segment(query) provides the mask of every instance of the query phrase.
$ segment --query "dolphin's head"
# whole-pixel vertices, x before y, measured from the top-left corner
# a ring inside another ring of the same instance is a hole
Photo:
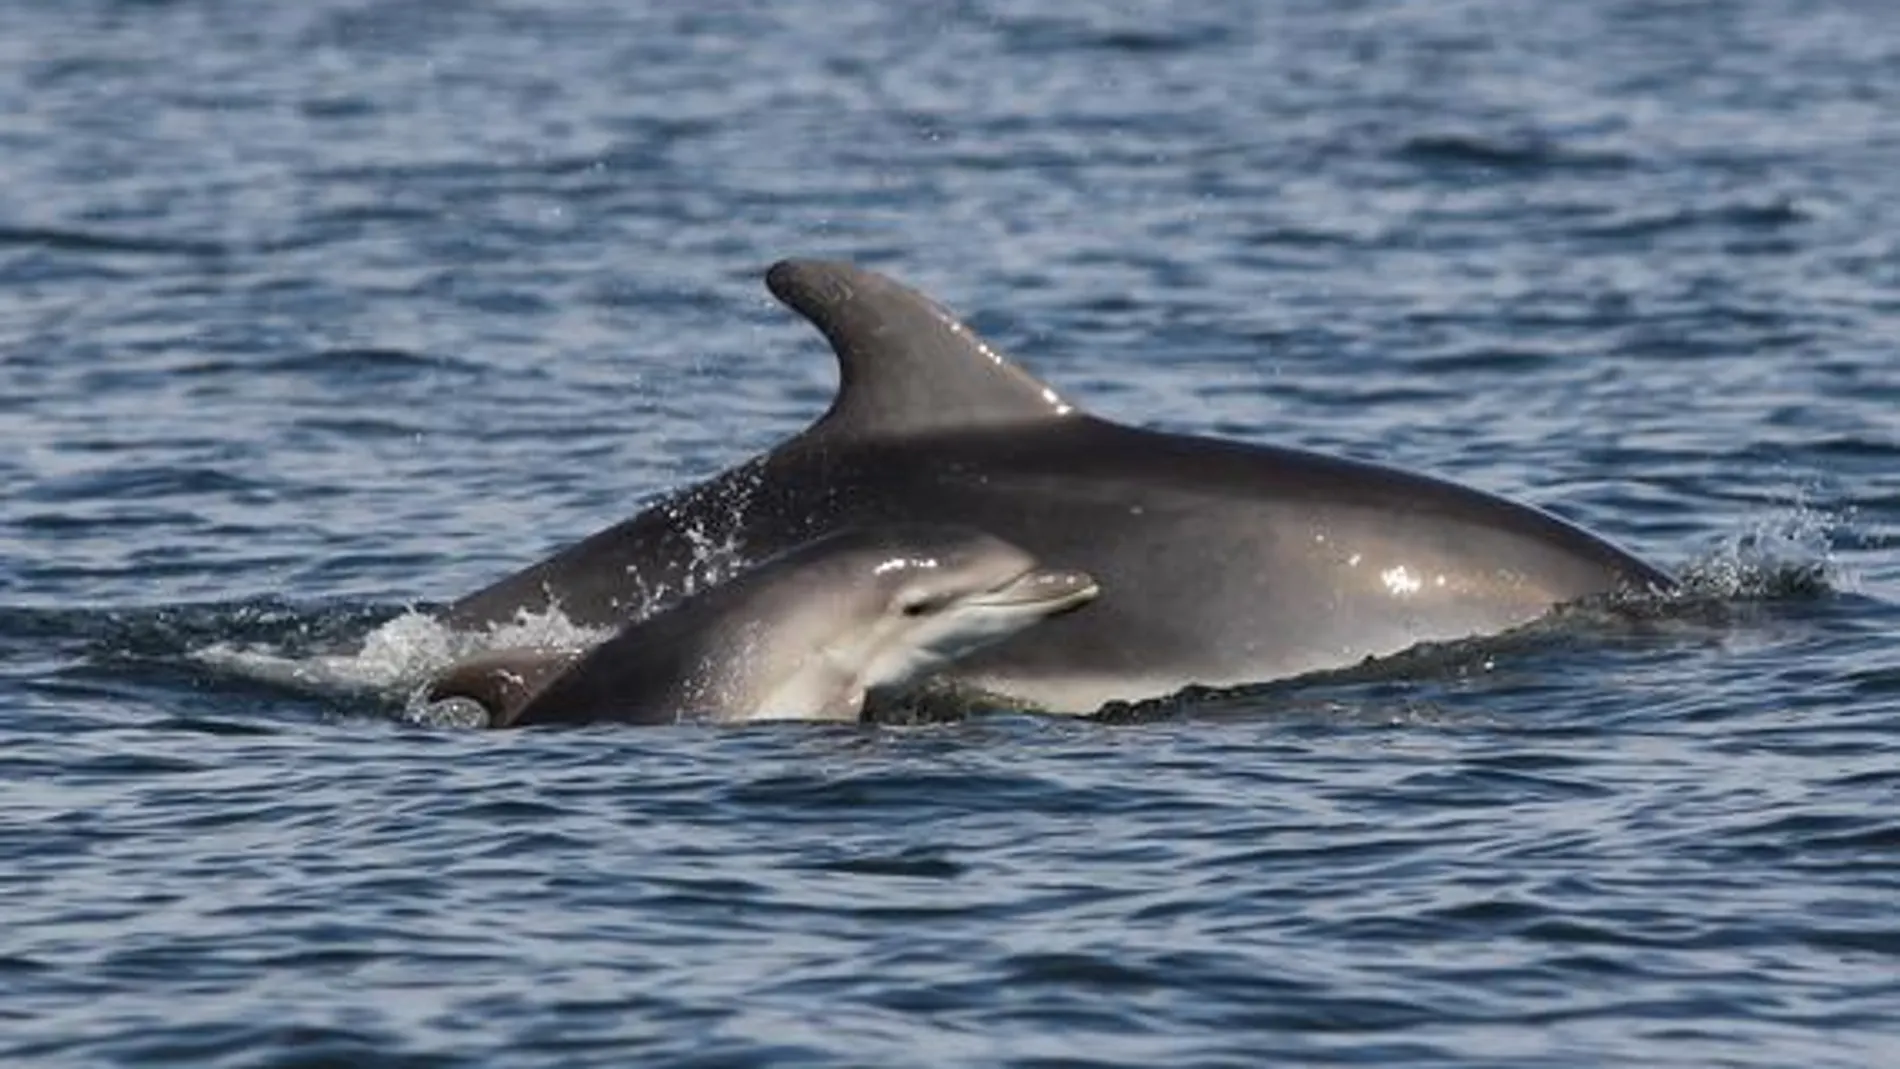
[[[1093,577],[1085,572],[1044,567],[1026,551],[989,533],[969,528],[933,525],[880,528],[871,531],[858,565],[866,569],[869,585],[864,594],[868,623],[828,645],[826,655],[834,667],[854,674],[858,692],[910,683],[967,654],[1004,639],[1048,617],[1073,609],[1095,598],[1099,589]]]

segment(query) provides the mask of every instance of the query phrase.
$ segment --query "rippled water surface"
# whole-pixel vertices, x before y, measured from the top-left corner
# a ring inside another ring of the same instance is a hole
[[[1900,1063],[1900,481],[1900,12],[1881,2],[1052,3],[236,2],[0,4],[0,1060],[10,1065],[1099,1065],[1888,1066]],[[1691,578],[1693,596],[1667,613],[1572,623],[1346,675],[1086,722],[1007,714],[921,727],[604,730],[481,734],[401,723],[400,695],[456,650],[414,607],[450,600],[796,431],[829,401],[836,370],[815,332],[764,296],[762,269],[781,256],[847,257],[933,292],[1085,407],[1128,422],[1389,460],[1550,507]]]

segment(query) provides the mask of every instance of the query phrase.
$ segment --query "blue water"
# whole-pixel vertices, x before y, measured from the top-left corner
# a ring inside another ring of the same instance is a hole
[[[6,1065],[390,1066],[1892,1066],[1900,1060],[1900,12],[1877,0],[1206,4],[805,0],[729,4],[81,1],[0,6],[0,1061]],[[404,724],[400,697],[457,648],[413,608],[450,600],[796,431],[828,402],[836,372],[817,334],[763,294],[763,267],[786,255],[850,257],[933,292],[1082,405],[1127,422],[1385,459],[1548,506],[1693,579],[1685,605],[1633,620],[1582,622],[1332,680],[1201,699],[1107,723],[1001,716],[923,727],[604,730],[481,734]]]

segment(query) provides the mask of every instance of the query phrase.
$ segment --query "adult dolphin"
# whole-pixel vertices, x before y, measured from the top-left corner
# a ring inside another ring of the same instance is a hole
[[[557,604],[571,619],[596,626],[639,615],[745,565],[847,525],[898,522],[957,522],[984,528],[1051,564],[1095,575],[1103,592],[1086,610],[1052,620],[951,665],[950,680],[1058,712],[1088,712],[1111,700],[1161,696],[1192,684],[1232,686],[1344,666],[1416,645],[1498,632],[1531,621],[1557,604],[1605,592],[1669,588],[1670,577],[1608,542],[1535,508],[1421,474],[1293,449],[1153,431],[1110,422],[1079,410],[928,298],[883,275],[844,263],[786,260],[766,274],[771,293],[823,332],[839,360],[841,386],[828,411],[807,429],[761,457],[655,501],[640,513],[451,605],[445,618],[454,626],[476,627]]]
[[[425,696],[429,702],[470,700],[490,727],[593,723],[670,723],[688,717],[729,723],[768,720],[859,720],[868,694],[923,680],[954,660],[1093,600],[1099,587],[1085,572],[1043,568],[1025,551],[979,530],[958,526],[909,524],[845,529],[790,550],[630,624],[590,650],[530,649],[492,651],[455,664],[434,679]]]

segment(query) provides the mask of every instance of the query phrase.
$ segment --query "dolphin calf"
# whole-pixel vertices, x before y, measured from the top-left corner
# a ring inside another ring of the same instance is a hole
[[[450,667],[429,687],[428,701],[473,701],[493,727],[614,721],[655,724],[690,717],[739,722],[771,719],[858,720],[870,690],[902,687],[973,651],[1089,601],[1098,593],[1094,579],[1080,572],[1042,568],[1028,552],[983,532],[958,526],[910,524],[845,529],[796,547],[632,624],[586,652],[556,649],[496,650]]]
[[[450,626],[477,627],[557,605],[576,622],[598,625],[627,618],[756,561],[845,526],[889,522],[966,522],[1100,581],[1103,595],[1086,610],[1050,621],[948,665],[943,678],[1053,712],[1088,713],[1106,702],[1164,696],[1189,685],[1232,686],[1341,667],[1417,645],[1494,633],[1528,622],[1560,603],[1603,593],[1671,588],[1671,577],[1610,543],[1543,511],[1423,474],[1289,448],[1154,431],[1116,423],[1080,410],[930,299],[886,276],[844,263],[786,260],[765,276],[771,293],[822,331],[837,356],[841,384],[831,406],[815,423],[779,446],[701,483],[665,495],[637,514],[447,607]]]

